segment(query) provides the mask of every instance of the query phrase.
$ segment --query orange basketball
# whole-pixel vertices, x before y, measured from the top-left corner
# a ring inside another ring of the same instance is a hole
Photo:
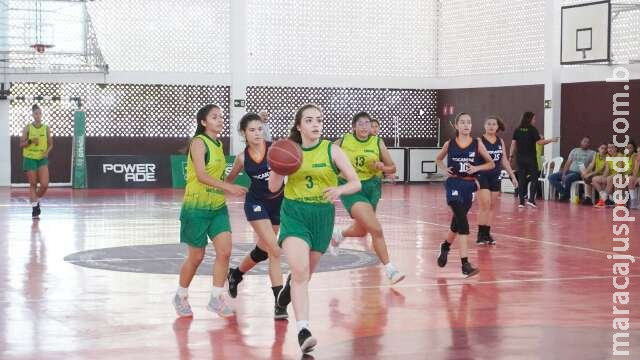
[[[293,141],[288,139],[282,139],[273,143],[270,147],[267,154],[267,160],[271,170],[281,175],[290,175],[299,169],[302,163],[302,151],[299,145]]]

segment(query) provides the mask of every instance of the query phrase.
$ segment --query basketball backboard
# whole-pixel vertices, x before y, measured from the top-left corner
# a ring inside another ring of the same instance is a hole
[[[100,51],[86,8],[85,1],[77,0],[39,0],[35,1],[23,0],[0,0],[0,73],[48,73],[105,72],[106,65]]]
[[[561,65],[601,62],[610,62],[611,17],[611,2],[608,0],[561,7]]]

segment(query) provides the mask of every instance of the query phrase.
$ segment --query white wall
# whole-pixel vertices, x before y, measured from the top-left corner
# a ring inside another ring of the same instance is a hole
[[[410,17],[411,26],[433,33],[407,35],[404,22],[399,21],[412,11],[420,11],[434,17],[445,16],[456,18],[462,7],[472,6],[468,2],[440,1],[438,6],[426,5],[416,0],[404,0],[390,17],[387,31],[376,33],[378,37],[385,36],[378,45],[387,43],[387,50],[362,45],[377,39],[356,30],[358,45],[352,49],[345,42],[352,26],[354,30],[380,25],[385,11],[375,10],[371,15],[349,18],[349,27],[329,13],[319,17],[334,34],[326,33],[339,40],[336,59],[320,61],[314,57],[329,57],[330,44],[320,41],[321,46],[308,48],[313,57],[304,61],[305,52],[298,47],[305,45],[298,40],[292,54],[286,54],[287,40],[296,39],[296,31],[316,38],[322,28],[311,30],[296,30],[296,23],[284,22],[291,28],[283,29],[281,20],[268,20],[261,9],[270,6],[283,7],[279,2],[272,0],[266,3],[256,0],[238,2],[229,0],[228,14],[221,18],[228,31],[221,27],[221,23],[209,22],[206,28],[219,34],[229,34],[228,40],[222,40],[225,49],[211,72],[196,72],[199,67],[185,68],[185,72],[171,72],[170,58],[160,59],[165,65],[165,72],[147,71],[122,71],[141,64],[126,59],[140,54],[122,52],[119,47],[132,45],[130,39],[113,38],[119,33],[114,30],[105,40],[103,20],[118,6],[116,1],[105,1],[90,5],[101,46],[108,48],[104,54],[107,62],[121,56],[109,74],[48,74],[16,75],[0,74],[0,81],[124,83],[160,84],[219,85],[231,86],[231,100],[246,97],[245,86],[348,87],[386,88],[446,89],[545,84],[545,97],[551,98],[554,107],[546,113],[548,137],[559,133],[560,83],[604,81],[615,66],[593,65],[559,67],[553,41],[559,34],[556,18],[560,16],[558,3],[546,1],[544,5],[544,29],[536,30],[539,22],[540,2],[536,1],[535,19],[528,22],[526,27],[537,44],[541,35],[544,39],[544,52],[533,52],[534,57],[544,56],[544,59],[530,59],[518,64],[499,50],[500,41],[494,37],[519,27],[511,22],[489,21],[496,18],[494,12],[507,8],[526,19],[526,1],[502,2],[484,8],[481,0],[474,0],[478,28],[487,30],[490,42],[487,47],[495,50],[495,55],[483,48],[482,33],[475,34],[466,52],[460,53],[457,42],[445,41],[444,35],[468,39],[464,34],[455,35],[457,31],[479,31],[466,25],[468,17],[454,23],[443,21],[427,21],[418,17]],[[8,101],[0,102],[0,150],[9,148],[8,129]],[[0,151],[0,185],[6,184],[9,173],[9,151]],[[506,48],[513,56],[522,57],[518,43],[509,34]],[[389,42],[394,39],[398,42],[414,42],[419,50],[409,53],[405,59],[401,56],[406,44]],[[294,9],[285,9],[300,19],[315,18],[299,6]],[[232,108],[231,125],[234,129],[245,108]],[[632,79],[640,79],[640,64],[626,65]],[[421,70],[409,63],[421,53],[427,58],[419,65],[429,68]],[[233,135],[232,151],[236,152],[240,146],[235,131],[230,131]],[[309,74],[300,71],[296,65],[306,69],[312,64],[320,66]],[[282,65],[279,59],[294,54],[297,58]],[[451,66],[457,55],[464,57],[457,68]],[[273,41],[274,53],[260,40]],[[199,42],[189,43],[190,51],[201,46]],[[474,68],[473,56],[478,56],[482,61]],[[134,51],[149,51],[147,44]],[[402,72],[386,68],[400,65]],[[360,14],[357,8],[350,8],[350,14]],[[264,17],[257,20],[250,17],[259,14]],[[206,5],[215,7],[219,1]],[[163,54],[154,52],[155,59]],[[373,2],[366,6],[373,6],[381,2]],[[285,73],[287,68],[292,69],[291,74]],[[560,147],[553,147],[554,154]],[[181,61],[187,60],[182,53]],[[544,70],[538,69],[542,62]],[[366,53],[368,48],[376,50]],[[281,30],[283,38],[278,39]],[[170,37],[161,41],[171,41]]]

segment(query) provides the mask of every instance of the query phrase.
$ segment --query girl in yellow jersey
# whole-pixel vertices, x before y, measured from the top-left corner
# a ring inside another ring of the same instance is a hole
[[[635,144],[631,143],[628,144],[624,151],[618,153],[618,148],[612,143],[607,144],[607,156],[616,160],[612,160],[608,161],[603,174],[607,179],[606,188],[605,192],[601,198],[606,198],[604,205],[607,206],[624,205],[623,203],[617,204],[613,201],[614,195],[613,197],[614,192],[621,189],[614,188],[614,177],[618,175],[622,177],[621,181],[616,181],[616,183],[627,183],[633,169],[632,159],[631,155],[635,154]],[[599,201],[599,203],[595,205],[598,207],[602,207]],[[618,198],[617,200],[623,200]]]
[[[49,180],[48,157],[53,147],[53,142],[50,129],[47,125],[42,123],[42,111],[40,107],[34,104],[32,107],[32,114],[34,121],[23,129],[20,144],[23,156],[23,169],[26,173],[30,186],[30,198],[32,209],[32,218],[37,219],[41,213],[40,204],[40,200],[44,195],[48,188]],[[37,186],[39,181],[40,187]]]
[[[606,185],[606,177],[602,177],[606,164],[607,143],[602,143],[599,147],[591,162],[582,172],[582,180],[586,183],[585,198],[584,205],[594,205],[591,199],[592,188],[599,193],[604,192]],[[604,203],[604,199],[600,199],[602,202],[602,206]]]
[[[597,188],[599,187],[603,189],[599,192],[600,199],[595,205],[595,207],[600,207],[611,206],[615,205],[611,198],[613,195],[611,191],[613,187],[613,183],[611,183],[611,187],[609,187],[609,177],[613,178],[615,172],[611,169],[612,163],[611,161],[606,161],[606,157],[617,157],[622,156],[618,152],[616,145],[611,142],[607,143],[607,148],[605,156],[605,166],[602,175],[594,177],[593,182],[598,183]]]
[[[336,227],[333,232],[331,252],[335,255],[336,249],[345,237],[361,237],[371,234],[373,247],[385,270],[386,275],[390,282],[394,284],[404,279],[404,275],[390,262],[389,256],[381,224],[376,217],[376,208],[381,196],[382,173],[393,174],[396,170],[395,165],[387,148],[378,136],[371,135],[371,116],[365,112],[359,112],[352,119],[353,132],[346,134],[336,142],[346,154],[355,170],[362,184],[362,190],[357,193],[340,197],[345,208],[355,221],[349,228],[343,230]],[[343,178],[339,178],[340,183],[346,182]]]
[[[639,204],[638,205],[637,193],[635,188],[637,180],[637,163],[638,158],[636,142],[630,139],[623,154],[627,159],[626,163],[627,163],[629,167],[628,170],[624,173],[628,178],[629,183],[627,189],[629,192],[629,208],[637,209]]]
[[[640,201],[637,197],[638,193],[637,192],[637,188],[640,184],[640,153],[636,152],[633,162],[634,165],[632,170],[632,174],[629,181],[629,189],[631,194],[631,198],[635,200],[631,202],[631,209],[640,209]]]
[[[179,317],[193,316],[188,299],[188,287],[204,257],[208,239],[212,240],[216,255],[213,270],[213,287],[207,309],[223,317],[232,316],[234,312],[223,297],[225,280],[232,248],[230,223],[224,195],[224,190],[238,197],[246,192],[246,188],[237,185],[224,182],[224,174],[226,162],[221,143],[217,138],[224,126],[224,121],[221,108],[217,105],[210,104],[200,109],[197,114],[197,128],[196,133],[190,144],[187,165],[187,182],[180,217],[181,224],[180,241],[188,245],[188,254],[181,268],[178,288],[172,302]]]
[[[311,351],[317,342],[309,330],[309,306],[308,285],[310,277],[323,254],[328,248],[333,228],[335,213],[333,202],[343,195],[358,192],[361,186],[356,173],[343,151],[337,146],[332,146],[331,142],[321,138],[323,126],[323,113],[317,105],[308,104],[299,108],[295,115],[295,122],[291,130],[290,139],[300,144],[303,151],[302,164],[296,172],[288,176],[280,215],[281,225],[278,243],[284,250],[291,272],[277,299],[278,306],[285,307],[292,300],[297,324],[299,345],[304,353]],[[269,191],[277,192],[283,183],[285,177],[272,171],[269,180]],[[338,187],[338,172],[347,180]]]

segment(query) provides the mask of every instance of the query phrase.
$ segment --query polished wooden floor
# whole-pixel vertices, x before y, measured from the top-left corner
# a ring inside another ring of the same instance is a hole
[[[541,203],[538,209],[518,209],[512,196],[502,196],[493,231],[497,247],[472,247],[470,259],[482,269],[478,277],[462,279],[455,244],[447,268],[439,269],[435,261],[438,246],[448,228],[449,214],[441,185],[386,185],[379,209],[393,261],[408,277],[396,286],[390,288],[379,266],[315,274],[311,283],[311,328],[319,343],[312,357],[323,359],[610,359],[612,352],[613,261],[606,258],[612,252],[612,209],[599,209],[555,202]],[[0,359],[300,359],[294,320],[276,322],[272,319],[273,301],[266,275],[246,276],[236,300],[237,316],[225,321],[205,310],[210,288],[210,277],[196,277],[190,291],[195,318],[177,320],[170,301],[177,284],[177,276],[121,272],[83,268],[64,261],[64,257],[78,251],[118,246],[173,243],[178,242],[180,190],[88,190],[52,189],[44,201],[41,221],[31,221],[26,189],[0,189]],[[630,267],[630,304],[617,307],[630,310],[630,359],[640,355],[640,269],[636,263]],[[235,242],[253,242],[253,237],[244,219],[240,199],[229,199]],[[640,224],[631,224],[631,248],[627,253],[639,256]],[[355,249],[370,249],[367,239],[349,239],[344,247]],[[350,220],[339,205],[336,222],[345,225]],[[476,207],[470,217],[475,237]]]

